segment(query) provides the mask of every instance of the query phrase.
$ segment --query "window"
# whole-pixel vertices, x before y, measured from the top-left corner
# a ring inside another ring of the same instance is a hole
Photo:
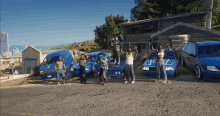
[[[191,52],[189,53],[196,55],[196,52],[195,45],[192,45],[191,48]]]
[[[185,51],[185,52],[189,54],[191,53],[191,49],[192,47],[191,46],[193,45],[189,44],[188,45]]]
[[[185,43],[183,47],[182,45],[182,51],[186,51],[185,50],[187,46],[187,42],[186,45]]]
[[[174,54],[173,52],[166,52],[164,56],[164,59],[175,59]]]
[[[176,30],[179,32],[181,32],[181,29]]]
[[[146,49],[146,43],[143,43],[143,49]]]
[[[127,29],[127,35],[128,35],[132,34],[132,30],[129,26]]]

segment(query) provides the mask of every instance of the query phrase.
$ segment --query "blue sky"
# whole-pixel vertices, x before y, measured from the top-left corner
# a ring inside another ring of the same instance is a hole
[[[117,15],[117,14],[122,15],[127,19],[130,19],[130,9],[135,6],[134,0],[1,0],[1,32],[7,32],[9,39],[9,46],[16,45],[31,45],[35,46],[44,45],[48,45],[48,46],[68,43],[79,42],[94,39],[94,30],[96,26],[99,26],[105,23],[105,16],[110,14]]]

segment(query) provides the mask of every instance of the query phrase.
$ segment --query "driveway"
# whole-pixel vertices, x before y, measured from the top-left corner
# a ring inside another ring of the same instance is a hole
[[[33,86],[28,83],[22,85],[24,86],[8,87],[1,87],[1,112],[2,116],[43,116],[57,115],[64,116],[136,116],[178,116],[176,115],[187,116],[191,115],[196,116],[219,116],[220,112],[220,84],[215,82],[208,82],[196,79],[195,73],[186,67],[179,66],[179,73],[178,77],[167,77],[172,82],[171,84],[157,83],[153,82],[157,79],[150,77],[146,77],[142,75],[142,69],[136,69],[136,80],[135,84],[127,84],[120,82],[111,82],[106,86],[97,84],[98,80],[99,79],[89,78],[89,84],[78,84],[79,81],[76,77],[75,80],[69,80],[66,85],[55,85],[55,79],[45,83],[39,81],[31,83]]]

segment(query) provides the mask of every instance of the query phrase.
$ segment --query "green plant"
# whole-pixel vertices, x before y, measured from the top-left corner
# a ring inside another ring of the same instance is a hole
[[[40,67],[39,66],[35,66],[33,69],[34,71],[33,76],[35,76],[35,77],[40,75],[39,69]]]
[[[97,48],[93,47],[90,47],[90,49],[95,50]]]
[[[79,51],[85,51],[85,49],[84,48],[80,48]]]

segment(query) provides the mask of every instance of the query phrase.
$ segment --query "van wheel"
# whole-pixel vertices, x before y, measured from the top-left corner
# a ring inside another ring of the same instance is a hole
[[[203,76],[201,72],[201,68],[198,66],[197,65],[195,69],[196,75],[196,76],[198,79],[202,79]]]
[[[185,66],[185,62],[183,58],[181,58],[181,65],[184,66]]]

